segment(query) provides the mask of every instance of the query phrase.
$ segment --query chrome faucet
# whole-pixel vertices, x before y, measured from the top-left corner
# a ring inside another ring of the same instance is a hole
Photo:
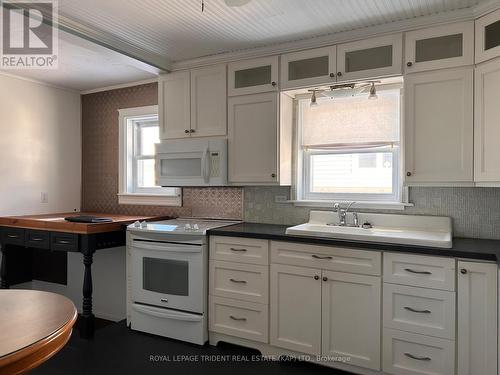
[[[339,203],[337,202],[333,204],[334,212],[338,212],[339,222],[338,226],[348,226],[347,221],[347,214],[352,205],[356,202],[354,201],[350,202],[349,202],[346,208],[341,208]],[[351,226],[357,226],[359,225],[357,213],[353,211],[353,225]]]

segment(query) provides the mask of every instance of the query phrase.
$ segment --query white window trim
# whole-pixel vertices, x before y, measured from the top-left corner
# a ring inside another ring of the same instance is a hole
[[[131,192],[129,177],[133,167],[132,166],[130,155],[127,154],[127,141],[132,130],[128,125],[128,120],[136,118],[146,117],[153,114],[158,114],[158,105],[148,106],[131,108],[119,109],[119,181],[118,204],[141,205],[147,205],[170,206],[178,207],[182,206],[182,189],[178,188],[174,188],[174,193],[168,193],[162,188],[141,189],[141,192]],[[173,190],[169,188],[168,191]]]

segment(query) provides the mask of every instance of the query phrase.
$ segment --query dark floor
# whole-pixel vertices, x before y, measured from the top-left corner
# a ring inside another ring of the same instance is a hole
[[[214,347],[207,345],[203,347],[129,330],[124,322],[109,324],[100,324],[93,340],[82,340],[76,330],[67,345],[51,359],[29,374],[36,375],[91,375],[109,374],[113,375],[130,374],[144,375],[149,374],[178,374],[183,372],[187,375],[207,374],[228,375],[266,374],[281,375],[324,375],[346,375],[347,373],[306,362],[268,362],[252,360],[252,356],[258,356],[258,352],[252,350],[225,344]],[[216,356],[231,356],[245,356],[246,360],[217,360]],[[150,356],[160,356],[160,361],[151,361]],[[184,360],[177,356],[193,356]],[[208,360],[201,356],[215,356]]]

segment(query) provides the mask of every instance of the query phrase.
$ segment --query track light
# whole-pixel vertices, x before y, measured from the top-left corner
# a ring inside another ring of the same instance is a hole
[[[311,89],[312,90],[307,90],[312,93],[310,103],[310,107],[313,108],[318,106],[317,97],[317,93],[320,93],[324,91],[325,90]]]
[[[370,87],[368,99],[370,100],[374,100],[378,98],[378,96],[376,92],[375,82],[371,82],[371,87]]]

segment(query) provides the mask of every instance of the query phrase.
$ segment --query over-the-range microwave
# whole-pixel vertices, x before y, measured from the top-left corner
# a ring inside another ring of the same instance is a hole
[[[201,138],[197,139],[184,139],[163,141],[156,145],[156,154],[155,163],[157,184],[160,186],[171,187],[194,186],[223,186],[227,185],[227,139],[223,138],[214,138],[206,139]]]

